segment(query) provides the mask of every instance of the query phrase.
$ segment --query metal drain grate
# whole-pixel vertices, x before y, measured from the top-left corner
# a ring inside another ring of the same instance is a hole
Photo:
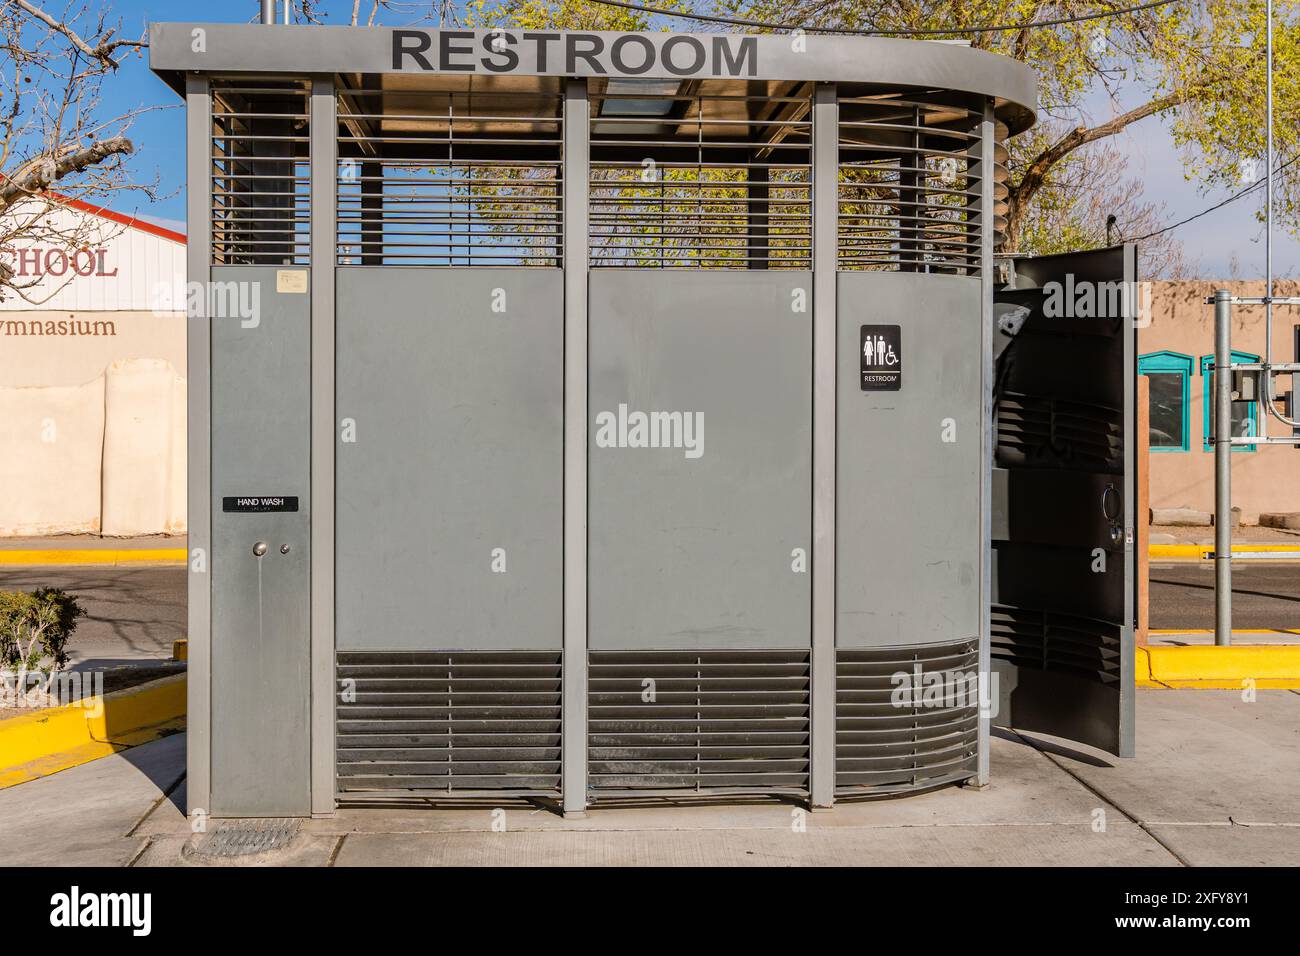
[[[839,794],[904,792],[966,779],[975,774],[978,730],[978,646],[975,640],[941,644],[867,649],[840,649],[837,653],[836,756],[836,787]],[[899,690],[910,686],[918,696],[909,698]]]
[[[202,856],[221,858],[241,857],[281,849],[287,846],[298,833],[301,821],[294,819],[268,818],[221,823],[197,844],[196,853]]]

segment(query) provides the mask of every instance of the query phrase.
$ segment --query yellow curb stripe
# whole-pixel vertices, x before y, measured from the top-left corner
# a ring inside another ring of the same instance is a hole
[[[1152,683],[1138,686],[1158,687],[1164,689],[1186,689],[1242,691],[1248,686],[1244,680],[1190,680],[1188,681],[1172,681],[1166,684]],[[1256,679],[1250,686],[1256,690],[1300,690],[1300,679]]]
[[[1137,686],[1241,690],[1251,681],[1256,689],[1300,689],[1300,645],[1250,645],[1228,647],[1206,646],[1149,646],[1136,648],[1135,670]]]
[[[75,703],[0,720],[0,789],[78,765],[160,737],[183,728],[186,703],[186,674],[177,674],[135,687],[91,698]]]
[[[1145,686],[1145,682],[1151,680],[1150,658],[1147,647],[1143,646],[1139,646],[1135,648],[1135,676],[1138,686]]]
[[[68,565],[123,565],[141,563],[184,563],[188,554],[184,548],[167,548],[163,549],[22,549],[0,550],[0,565],[23,566]]]
[[[1190,558],[1201,559],[1205,554],[1214,550],[1214,544],[1149,544],[1148,553],[1150,558]],[[1294,544],[1237,544],[1232,546],[1232,552],[1291,552],[1300,551],[1300,539]]]
[[[1300,629],[1235,629],[1231,632],[1234,636],[1241,635],[1272,635],[1277,634],[1300,635]],[[1149,629],[1151,635],[1177,635],[1212,634],[1216,632],[1212,629],[1181,628],[1165,629]]]

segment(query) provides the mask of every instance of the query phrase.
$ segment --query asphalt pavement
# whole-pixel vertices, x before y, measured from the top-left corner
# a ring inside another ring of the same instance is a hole
[[[44,586],[59,587],[77,596],[89,614],[80,621],[68,647],[73,666],[109,667],[118,664],[171,659],[174,640],[185,637],[187,624],[186,570],[184,566],[131,568],[86,566],[82,567],[52,566],[44,567],[0,567],[0,590],[28,590]]]
[[[1233,568],[1233,629],[1300,629],[1300,563],[1249,564],[1234,561]],[[1213,629],[1215,612],[1214,574],[1211,561],[1178,564],[1152,562],[1150,568],[1150,627],[1154,629]]]

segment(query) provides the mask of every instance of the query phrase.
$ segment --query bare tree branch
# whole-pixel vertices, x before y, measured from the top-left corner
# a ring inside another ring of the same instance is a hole
[[[1056,167],[1067,157],[1082,147],[1115,134],[1134,123],[1172,108],[1187,99],[1190,91],[1180,91],[1158,97],[1098,125],[1090,127],[1078,126],[1070,130],[1030,160],[1019,182],[1010,189],[1008,197],[1007,230],[1008,239],[1006,252],[1017,252],[1017,241],[1030,204]]]
[[[56,158],[47,155],[37,157],[25,164],[13,176],[6,176],[0,187],[0,214],[14,202],[44,191],[67,175],[84,171],[87,167],[97,164],[114,155],[127,155],[135,151],[132,143],[124,136],[118,135],[79,149],[68,149]]]
[[[121,64],[111,56],[117,49],[125,47],[138,49],[148,46],[144,41],[117,40],[106,37],[93,46],[89,44],[69,25],[58,20],[28,0],[14,0],[17,6],[31,16],[63,35],[77,49],[88,57],[116,70]]]

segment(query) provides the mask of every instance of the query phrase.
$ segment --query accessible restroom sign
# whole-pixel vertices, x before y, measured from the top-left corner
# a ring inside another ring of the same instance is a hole
[[[863,391],[896,391],[901,389],[901,330],[899,325],[861,325],[860,330],[860,386]]]

